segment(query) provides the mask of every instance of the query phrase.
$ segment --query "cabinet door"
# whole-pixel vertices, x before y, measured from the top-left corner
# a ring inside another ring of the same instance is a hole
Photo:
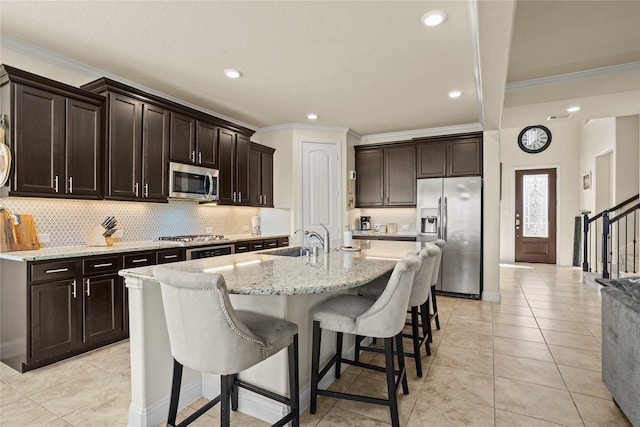
[[[19,84],[15,85],[15,106],[16,140],[13,146],[15,151],[16,173],[13,185],[13,192],[20,193],[52,195],[65,193],[64,173],[65,97]]]
[[[99,106],[68,98],[66,112],[66,191],[68,195],[91,198],[100,198],[102,187],[102,177],[101,114],[102,110]]]
[[[134,99],[119,94],[109,93],[109,126],[108,159],[109,166],[108,173],[108,185],[107,198],[129,200],[138,198],[141,193],[141,169],[142,111],[142,103]]]
[[[250,142],[248,137],[244,135],[238,134],[236,135],[235,158],[235,174],[236,182],[235,191],[237,191],[237,197],[236,204],[243,205],[250,205],[249,192],[249,156]]]
[[[142,187],[139,192],[140,196],[146,200],[166,201],[168,193],[168,154],[170,123],[170,116],[169,112],[161,108],[152,105],[144,104],[143,124],[144,122],[142,149]]]
[[[473,137],[471,138],[464,138],[457,140],[449,141],[449,165],[448,176],[474,176],[481,175],[482,145],[479,137]]]
[[[262,152],[252,149],[251,148],[249,155],[249,198],[251,206],[262,206],[262,191],[261,156]]]
[[[197,137],[196,141],[197,151],[197,156],[196,160],[198,164],[209,168],[218,169],[218,128],[211,124],[205,122],[197,121]]]
[[[218,142],[219,152],[218,160],[219,166],[219,204],[234,204],[237,196],[238,195],[234,195],[235,190],[234,175],[235,149],[235,133],[221,128],[219,132],[219,138]]]
[[[445,177],[447,170],[447,146],[446,141],[436,141],[432,142],[417,143],[417,178]]]
[[[123,316],[123,286],[122,281],[117,274],[113,275],[93,277],[84,279],[84,317],[83,340],[85,344],[90,344],[115,337],[119,335],[124,335]]]
[[[171,114],[171,130],[170,153],[170,161],[186,163],[194,163],[196,154],[195,139],[196,119],[173,112]]]
[[[81,346],[81,294],[82,285],[73,280],[66,280],[57,282],[51,282],[30,286],[30,322],[29,357],[30,361],[36,361],[59,355],[73,350]]]
[[[383,206],[383,149],[365,149],[363,150],[356,150],[355,155],[355,162],[357,175],[356,184],[356,207],[375,206]]]
[[[262,185],[261,183],[262,195],[262,206],[273,207],[273,164],[273,154],[267,153],[262,153],[261,160],[261,177]]]
[[[416,183],[415,160],[415,144],[402,144],[401,146],[384,149],[385,199],[385,206],[416,206]]]

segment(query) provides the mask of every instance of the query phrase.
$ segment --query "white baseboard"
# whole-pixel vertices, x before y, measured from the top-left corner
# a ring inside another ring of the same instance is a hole
[[[157,426],[167,419],[169,409],[170,393],[163,398],[145,409],[133,404],[130,405],[128,423],[128,427],[153,426]],[[182,386],[179,401],[179,410],[183,409],[193,402],[197,401],[202,395],[202,381],[195,381],[190,384]]]
[[[496,292],[489,292],[483,291],[482,296],[482,300],[485,301],[496,302],[500,302],[501,300],[501,294]]]

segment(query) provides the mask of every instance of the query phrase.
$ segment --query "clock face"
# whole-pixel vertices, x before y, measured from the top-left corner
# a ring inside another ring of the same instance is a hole
[[[529,126],[521,131],[518,137],[518,144],[523,151],[530,153],[538,153],[544,151],[550,145],[551,139],[551,132],[545,126],[539,125]]]

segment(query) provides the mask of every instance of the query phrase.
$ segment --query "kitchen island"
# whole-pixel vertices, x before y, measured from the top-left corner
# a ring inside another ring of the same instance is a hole
[[[239,254],[170,264],[166,267],[180,271],[221,273],[224,277],[235,309],[251,310],[297,323],[299,327],[300,399],[301,410],[309,403],[311,336],[313,307],[338,292],[348,292],[392,270],[397,260],[403,257],[405,253],[419,250],[421,243],[374,241],[364,244],[360,252],[334,251],[314,257],[290,257],[276,254],[291,248]],[[172,361],[159,284],[153,275],[153,267],[142,267],[119,272],[125,279],[129,294],[132,399],[129,412],[129,426],[155,426],[167,417],[172,368]],[[240,374],[242,378],[278,393],[288,394],[286,353],[282,352]],[[185,368],[180,403],[181,408],[203,396],[210,399],[219,393],[218,376],[204,375]],[[239,410],[269,422],[279,419],[288,410],[285,406],[262,398],[252,393],[240,391]],[[326,360],[334,349],[326,345],[321,358]],[[327,332],[324,342],[335,345],[331,332]],[[345,341],[345,348],[353,350],[353,342]]]

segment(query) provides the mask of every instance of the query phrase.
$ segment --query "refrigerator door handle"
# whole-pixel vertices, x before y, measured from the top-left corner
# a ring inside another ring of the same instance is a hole
[[[443,218],[444,216],[443,227],[443,238],[446,242],[447,238],[448,216],[448,214],[447,197],[445,195],[444,200],[444,213]]]
[[[438,208],[437,213],[438,211],[437,219],[438,223],[437,234],[437,239],[442,239],[442,221],[443,217],[442,204],[442,197],[439,197],[438,202]]]

